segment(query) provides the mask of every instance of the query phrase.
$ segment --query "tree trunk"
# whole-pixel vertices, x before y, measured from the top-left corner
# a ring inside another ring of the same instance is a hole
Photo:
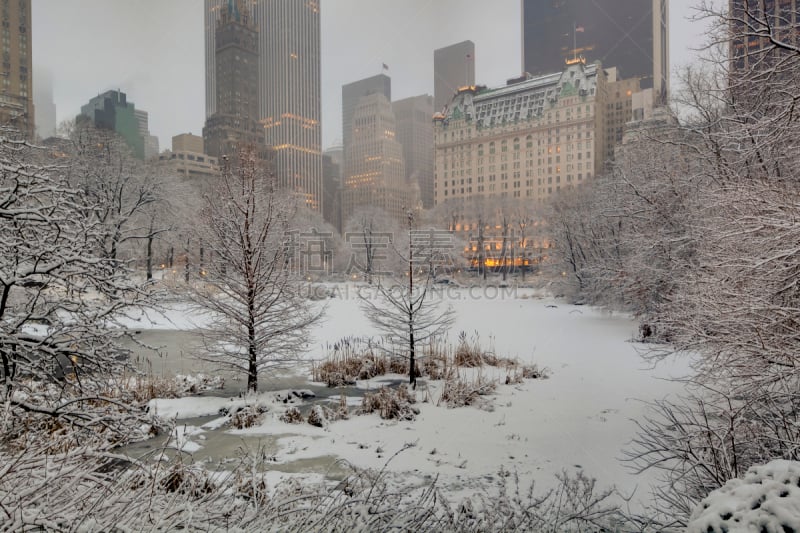
[[[414,338],[413,327],[411,327],[409,333],[410,350],[409,365],[409,382],[412,386],[413,389],[416,389],[416,379],[415,356],[415,342]]]
[[[147,239],[146,262],[146,278],[149,282],[152,278],[152,247],[153,237],[151,233]]]
[[[185,282],[187,283],[189,282],[190,272],[190,260],[189,255],[190,245],[190,241],[187,237],[186,249],[186,253],[185,274]]]
[[[247,390],[250,392],[257,392],[258,385],[257,366],[257,353],[255,341],[255,329],[252,323],[248,327],[248,338],[249,342],[248,351],[248,373]]]
[[[409,214],[409,241],[408,282],[408,316],[409,338],[409,382],[414,390],[416,389],[415,348],[414,329],[414,325],[413,290],[413,248],[411,235],[411,231],[413,227],[413,215]]]
[[[479,222],[478,244],[479,252],[479,271],[485,282],[487,276],[486,273],[486,264],[484,241],[484,232],[483,221],[479,219],[478,224]]]
[[[150,221],[149,230],[147,236],[146,259],[146,278],[149,282],[152,278],[152,261],[153,263],[152,245],[154,238],[154,216],[151,216]]]
[[[257,392],[258,385],[257,364],[256,329],[256,324],[257,320],[256,316],[255,291],[253,284],[249,282],[247,299],[248,313],[248,377],[247,390],[251,392]]]

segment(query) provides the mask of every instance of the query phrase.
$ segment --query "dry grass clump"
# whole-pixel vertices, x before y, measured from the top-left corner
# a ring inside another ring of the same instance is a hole
[[[546,379],[550,377],[550,372],[548,368],[540,368],[535,364],[531,365],[526,365],[522,367],[521,371],[523,379]]]
[[[507,384],[516,384],[523,383],[525,379],[547,379],[550,375],[550,370],[547,368],[540,368],[535,364],[514,367],[512,373],[507,374],[505,382]]]
[[[224,379],[218,376],[211,377],[200,374],[189,376],[178,375],[170,377],[163,377],[149,373],[144,375],[138,374],[120,379],[108,384],[102,394],[107,397],[118,398],[131,395],[135,401],[143,404],[155,398],[178,398],[199,393],[206,390],[224,388]]]
[[[441,392],[438,404],[443,404],[451,408],[482,404],[485,403],[484,397],[494,392],[497,386],[497,381],[485,378],[480,372],[471,380],[461,375],[457,375],[453,378],[445,380]]]
[[[518,363],[512,359],[497,356],[492,348],[484,349],[480,339],[480,336],[476,331],[469,339],[466,332],[460,331],[458,339],[458,344],[452,357],[454,365],[458,367],[475,368],[483,366],[504,367],[514,366]]]
[[[450,359],[446,357],[441,357],[429,356],[422,359],[418,368],[421,367],[421,373],[422,373],[432,380],[440,380],[445,379],[451,375],[454,371],[454,367],[450,363]]]
[[[317,427],[323,427],[326,419],[325,414],[321,406],[314,406],[309,413],[306,422],[311,425]]]
[[[312,377],[314,381],[324,382],[329,387],[336,387],[354,385],[356,380],[365,380],[390,373],[397,373],[402,374],[407,372],[407,363],[403,358],[395,357],[381,352],[382,348],[371,340],[352,337],[347,337],[329,346],[329,354],[323,362],[312,367]]]
[[[295,407],[291,407],[278,418],[283,422],[293,424],[298,424],[304,421],[303,417],[299,410]]]
[[[468,339],[466,332],[462,331],[459,334],[459,340],[453,358],[454,366],[473,368],[482,366],[486,355],[480,344],[480,340],[477,333],[473,335],[471,339]]]
[[[145,403],[155,398],[177,398],[181,396],[182,391],[175,379],[150,375],[148,376],[138,376],[133,379],[129,389],[136,401]]]
[[[263,418],[263,416],[267,411],[266,407],[258,405],[246,405],[234,413],[231,418],[231,425],[238,429],[250,428],[258,424]]]
[[[330,410],[333,414],[332,416],[328,416],[330,420],[344,420],[349,419],[349,412],[347,404],[347,398],[343,392],[340,396],[338,404],[336,409]]]
[[[382,419],[413,420],[419,413],[419,409],[413,405],[417,401],[404,385],[396,388],[383,387],[376,392],[367,392],[362,400],[362,404],[358,411],[358,414],[369,414],[377,411]]]

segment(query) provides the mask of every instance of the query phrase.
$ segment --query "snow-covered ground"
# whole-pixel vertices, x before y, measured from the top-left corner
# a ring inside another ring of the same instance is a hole
[[[627,493],[649,481],[632,475],[618,459],[635,432],[634,419],[640,419],[645,411],[644,401],[660,399],[679,390],[681,385],[668,379],[688,374],[688,360],[665,361],[654,369],[640,358],[641,345],[631,342],[637,327],[630,319],[583,306],[566,305],[528,289],[448,288],[445,298],[458,314],[451,335],[453,342],[460,331],[479,335],[484,345],[492,344],[497,354],[550,368],[551,378],[498,387],[491,410],[470,407],[451,409],[436,405],[437,393],[431,395],[432,402],[418,404],[421,412],[414,422],[382,421],[377,415],[357,416],[320,428],[285,424],[277,419],[280,409],[271,410],[261,425],[243,430],[226,430],[233,434],[252,437],[269,435],[277,438],[276,464],[323,456],[336,456],[362,467],[379,468],[402,447],[411,446],[391,460],[388,469],[425,480],[436,476],[453,491],[468,490],[500,478],[501,472],[517,472],[525,485],[534,480],[546,486],[560,470],[581,467],[603,485],[615,484]],[[342,285],[327,302],[326,320],[316,327],[310,357],[321,357],[324,345],[350,335],[363,336],[375,333],[361,312],[352,286]],[[201,398],[154,401],[153,406],[160,414],[182,418],[216,414],[220,407],[231,406],[231,398]],[[192,317],[181,315],[179,306],[171,311],[170,324],[196,324]],[[195,449],[191,435],[181,435],[184,450]],[[416,393],[419,401],[426,397],[424,387]],[[644,486],[636,494],[646,499]],[[151,326],[159,328],[159,321],[150,319]]]

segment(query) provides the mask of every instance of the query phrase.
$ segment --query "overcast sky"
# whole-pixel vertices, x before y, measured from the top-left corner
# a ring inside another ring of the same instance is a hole
[[[109,89],[121,89],[137,107],[150,112],[150,133],[159,136],[161,149],[170,148],[172,135],[185,132],[201,134],[205,117],[204,92],[203,0],[33,0],[32,28],[34,73],[41,68],[51,71],[58,121],[73,118],[90,98]],[[322,109],[323,147],[327,148],[341,137],[341,85],[381,72],[383,62],[389,66],[393,99],[433,92],[433,49],[464,40],[476,42],[476,82],[495,87],[521,72],[520,0],[321,0],[322,48]],[[670,0],[670,40],[671,70],[694,60],[693,50],[703,43],[703,26],[688,19],[697,0]]]

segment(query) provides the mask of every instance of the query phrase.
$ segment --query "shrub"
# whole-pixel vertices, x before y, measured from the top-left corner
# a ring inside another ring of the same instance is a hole
[[[303,417],[299,410],[295,407],[290,407],[286,412],[282,414],[279,418],[282,422],[293,424],[303,423]]]
[[[419,413],[419,409],[412,405],[417,402],[404,385],[396,388],[383,387],[376,392],[370,392],[366,393],[362,401],[362,405],[358,411],[359,414],[368,414],[377,411],[382,419],[414,420]]]
[[[309,413],[308,417],[306,418],[306,422],[311,425],[317,427],[323,427],[326,419],[326,413],[323,407],[319,406],[314,406]],[[328,408],[327,411],[331,411]]]
[[[267,411],[266,407],[254,405],[247,405],[236,411],[231,418],[231,424],[237,429],[242,429],[252,427],[259,423],[263,419],[263,414]]]
[[[505,382],[507,384],[517,384],[521,383],[526,379],[545,379],[549,378],[550,372],[548,368],[539,368],[537,364],[533,364],[515,368],[513,373],[507,374]]]
[[[438,403],[443,404],[451,408],[480,404],[485,405],[485,401],[482,401],[482,397],[486,396],[495,391],[497,383],[495,381],[486,379],[482,374],[478,374],[473,380],[468,380],[463,376],[459,375],[444,382]]]
[[[383,348],[369,339],[363,339],[352,337],[347,337],[330,346],[325,361],[312,367],[312,376],[315,381],[324,382],[329,387],[336,387],[354,385],[356,380],[365,380],[390,373],[406,374],[407,364],[403,358],[390,356],[381,352]]]

